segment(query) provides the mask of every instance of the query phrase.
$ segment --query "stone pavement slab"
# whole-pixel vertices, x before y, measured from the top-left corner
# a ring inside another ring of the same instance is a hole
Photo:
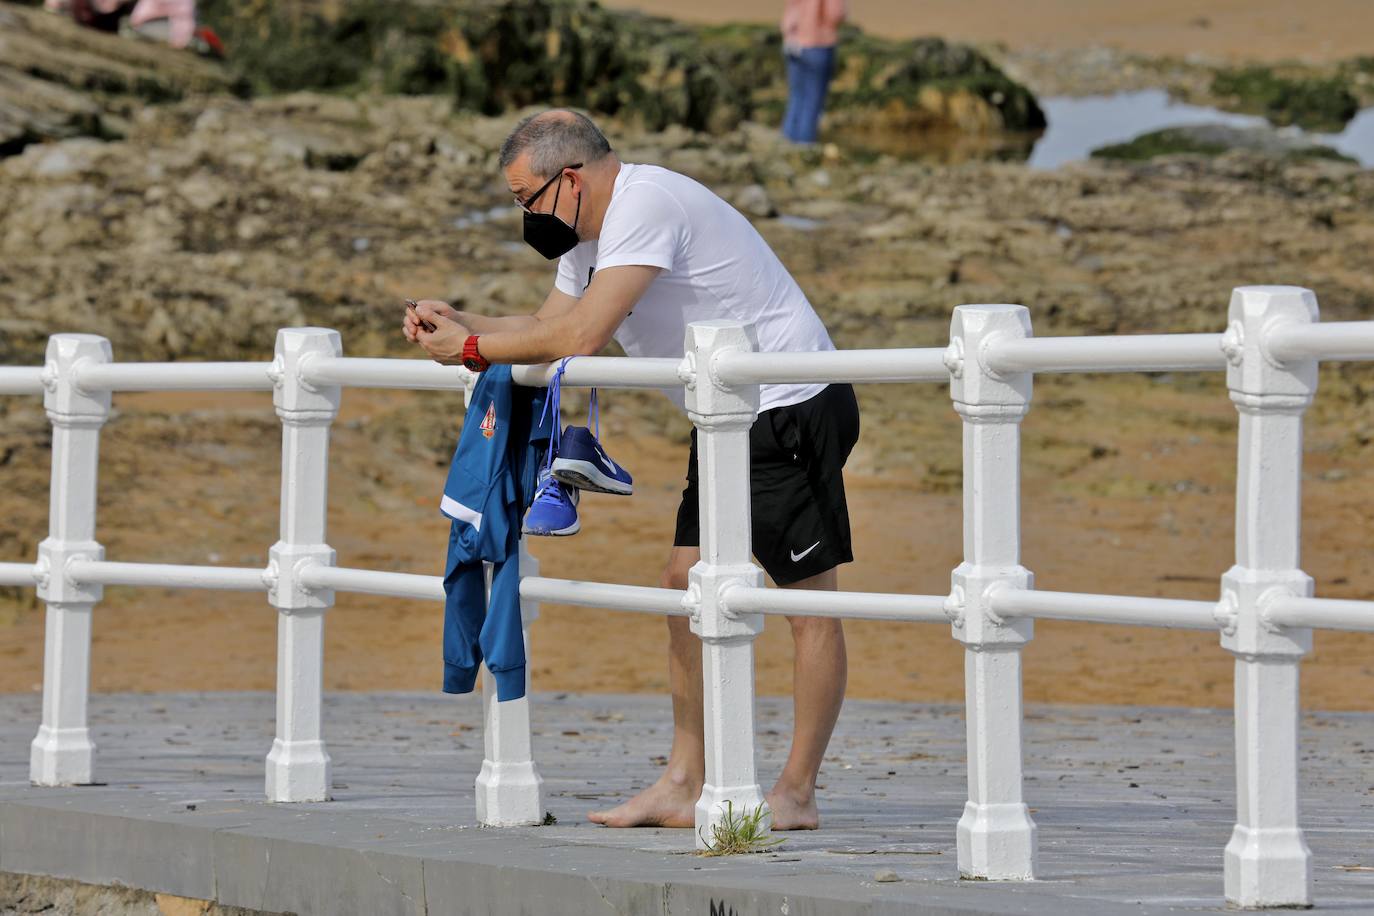
[[[1040,880],[1026,884],[959,881],[953,834],[965,798],[962,708],[858,701],[847,703],[821,777],[822,831],[786,834],[786,842],[764,854],[723,858],[697,857],[690,830],[610,830],[587,823],[587,812],[615,804],[657,779],[670,737],[668,702],[660,696],[534,695],[535,749],[554,826],[489,830],[476,827],[473,782],[482,758],[479,700],[432,694],[331,694],[326,698],[325,735],[334,764],[332,802],[272,806],[263,800],[263,762],[273,735],[273,697],[245,694],[97,695],[90,706],[100,786],[41,790],[27,782],[28,745],[39,721],[38,695],[0,696],[0,870],[131,886],[266,911],[323,914],[752,914],[1040,913],[1107,914],[1222,910],[1222,855],[1234,814],[1230,711],[1123,707],[1030,707],[1026,723],[1026,795],[1039,827]],[[1316,714],[1305,717],[1302,739],[1303,825],[1313,854],[1317,908],[1374,915],[1374,714]],[[764,697],[758,707],[760,773],[766,787],[785,760],[791,703]]]

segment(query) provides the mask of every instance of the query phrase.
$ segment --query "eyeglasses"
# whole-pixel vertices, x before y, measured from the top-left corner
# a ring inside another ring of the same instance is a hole
[[[583,163],[577,163],[558,170],[556,174],[551,178],[535,192],[523,201],[519,197],[514,198],[515,205],[528,212],[533,212],[529,209],[535,202],[547,189],[561,178],[564,172],[570,169],[578,169],[582,167]]]

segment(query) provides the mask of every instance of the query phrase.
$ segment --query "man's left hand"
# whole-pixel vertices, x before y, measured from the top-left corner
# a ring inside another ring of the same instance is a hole
[[[448,365],[461,365],[464,345],[471,332],[463,325],[441,314],[426,303],[422,302],[417,306],[417,313],[435,327],[435,331],[431,332],[425,331],[422,327],[417,330],[416,337],[417,343],[437,362]]]

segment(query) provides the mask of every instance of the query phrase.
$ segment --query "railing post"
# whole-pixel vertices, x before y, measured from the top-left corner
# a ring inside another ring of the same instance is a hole
[[[1032,389],[1031,373],[995,374],[985,363],[986,344],[995,337],[1030,337],[1028,310],[1018,305],[966,305],[955,308],[946,362],[952,374],[951,397],[963,423],[963,527],[964,561],[954,570],[948,608],[955,638],[965,646],[965,667],[968,799],[957,829],[958,866],[962,877],[995,880],[1030,880],[1036,867],[1036,828],[1022,797],[1022,701],[1021,648],[1034,636],[1032,619],[1003,620],[989,608],[989,595],[995,588],[1031,588],[1032,573],[1020,566],[1019,425],[1029,409]]]
[[[692,323],[686,333],[686,360],[696,373],[686,392],[686,409],[698,432],[701,559],[690,571],[687,604],[692,607],[691,628],[703,642],[705,782],[694,813],[698,848],[709,846],[713,826],[723,820],[729,807],[737,814],[751,812],[764,801],[755,770],[753,639],[764,629],[761,613],[731,614],[722,606],[722,591],[736,585],[763,586],[763,572],[751,562],[751,502],[749,432],[758,412],[759,390],[757,384],[730,388],[715,380],[714,357],[724,351],[757,349],[752,328],[733,321],[718,320]]]
[[[1229,360],[1227,379],[1231,398],[1240,413],[1234,566],[1224,574],[1218,615],[1222,626],[1221,645],[1235,655],[1235,728],[1238,820],[1225,850],[1225,891],[1228,902],[1245,907],[1308,906],[1311,901],[1311,855],[1298,824],[1299,662],[1311,646],[1311,629],[1279,627],[1266,620],[1266,607],[1276,596],[1311,596],[1312,580],[1300,570],[1302,415],[1313,399],[1317,383],[1317,361],[1308,359],[1279,364],[1267,351],[1265,336],[1279,326],[1317,321],[1317,301],[1310,291],[1294,287],[1238,287],[1233,293],[1223,345]]]
[[[314,564],[334,565],[336,553],[326,544],[328,453],[330,426],[339,408],[339,386],[315,386],[303,380],[302,368],[311,358],[341,356],[341,341],[336,331],[314,328],[279,330],[273,369],[275,409],[283,424],[280,539],[269,551],[269,568],[274,581],[268,600],[279,611],[276,708],[276,737],[266,761],[266,795],[273,802],[324,801],[330,796],[330,759],[321,736],[324,614],[335,602],[332,589],[310,590],[298,580],[302,568]]]
[[[77,373],[83,364],[111,362],[112,349],[106,338],[82,334],[59,334],[49,338],[43,375],[45,410],[53,426],[51,461],[49,535],[38,547],[38,597],[47,603],[41,726],[31,744],[31,783],[44,786],[92,784],[95,746],[89,736],[87,720],[93,606],[104,596],[101,585],[76,585],[65,576],[68,564],[74,561],[100,561],[105,551],[95,540],[99,434],[110,413],[110,392],[88,393],[77,387]]]
[[[526,697],[501,703],[497,700],[495,678],[483,667],[482,690],[484,718],[484,760],[476,782],[476,810],[478,823],[488,826],[510,826],[537,825],[543,823],[542,779],[534,762],[532,752],[529,697],[530,675],[533,665],[526,664]],[[522,629],[527,661],[530,657],[529,627],[538,615],[538,602],[522,597],[520,601]],[[538,576],[539,566],[521,539],[519,560],[521,577]]]

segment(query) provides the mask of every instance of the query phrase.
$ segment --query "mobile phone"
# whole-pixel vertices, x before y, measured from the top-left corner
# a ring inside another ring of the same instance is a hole
[[[436,326],[432,323],[424,319],[419,316],[417,303],[415,300],[407,299],[404,301],[407,308],[416,310],[416,318],[421,327],[427,332],[432,333],[436,330]]]

